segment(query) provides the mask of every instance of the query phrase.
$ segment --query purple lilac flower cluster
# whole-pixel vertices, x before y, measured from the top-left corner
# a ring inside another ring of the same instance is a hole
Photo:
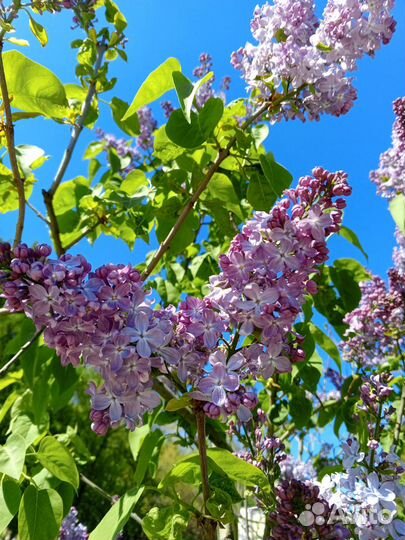
[[[382,196],[388,198],[392,198],[400,194],[405,194],[405,97],[395,100],[393,106],[396,117],[396,119],[393,125],[392,136],[392,147],[380,156],[379,168],[375,171],[371,171],[370,178],[377,186],[378,193]]]
[[[392,269],[389,273],[389,286],[379,277],[375,276],[368,282],[360,284],[362,295],[359,307],[344,317],[345,321],[349,326],[345,334],[347,340],[341,345],[344,358],[348,361],[354,362],[363,367],[367,368],[384,364],[390,356],[397,356],[405,345],[405,274],[396,269]]]
[[[124,170],[124,174],[128,174],[132,170],[142,163],[146,154],[150,153],[153,149],[153,134],[159,125],[153,115],[152,110],[148,107],[144,107],[138,111],[138,115],[140,126],[140,133],[134,144],[129,140],[118,138],[111,134],[106,133],[100,129],[96,131],[98,137],[104,146],[104,150],[107,151],[112,148],[116,150],[117,154],[122,158],[127,158],[128,163],[125,162]]]
[[[334,540],[351,538],[350,532],[340,524],[330,523],[331,508],[325,498],[320,496],[320,490],[318,486],[312,485],[308,482],[304,482],[294,479],[283,481],[276,489],[276,510],[270,515],[273,525],[270,540],[295,540],[299,539],[306,540],[317,538],[324,540]]]
[[[99,388],[92,384],[89,391],[92,401],[92,427],[98,434],[104,434],[109,428],[123,422],[132,430],[146,411],[155,407],[160,403],[159,395],[152,390],[151,368],[154,362],[158,363],[160,359],[152,360],[152,355],[158,355],[158,349],[171,339],[172,327],[169,314],[154,312],[145,300],[146,295],[138,272],[130,266],[108,264],[92,272],[89,263],[81,256],[64,255],[58,260],[49,260],[50,248],[42,244],[32,249],[23,244],[12,250],[8,244],[2,244],[0,248],[0,264],[4,269],[0,275],[7,307],[12,311],[23,311],[33,319],[38,329],[45,328],[44,337],[48,346],[56,350],[63,365],[71,364],[77,366],[82,358],[84,364],[99,372],[105,383]]]
[[[90,537],[87,531],[87,527],[79,522],[77,508],[72,507],[69,513],[65,518],[62,524],[59,535],[59,540],[86,540]]]
[[[123,422],[132,430],[146,411],[157,406],[161,400],[153,388],[152,368],[177,378],[212,418],[236,414],[241,421],[248,421],[257,402],[256,394],[246,384],[258,377],[270,378],[275,372],[289,372],[292,363],[303,360],[302,337],[293,332],[293,325],[301,309],[306,294],[317,292],[311,276],[327,258],[326,238],[340,228],[345,201],[342,197],[351,194],[344,172],[331,173],[317,167],[311,177],[302,177],[296,189],[287,191],[284,198],[269,214],[258,213],[235,238],[227,255],[221,257],[221,273],[211,279],[211,293],[204,300],[188,297],[178,309],[152,310],[138,272],[130,266],[106,264],[92,273],[90,264],[81,256],[64,255],[58,260],[49,259],[50,247],[43,245],[30,248],[23,244],[12,250],[8,244],[0,244],[0,281],[8,309],[27,313],[39,328],[45,328],[44,338],[47,344],[56,350],[63,364],[79,365],[80,361],[99,372],[103,381],[102,387],[90,386],[93,428],[99,435]],[[244,347],[243,340],[253,335],[255,343]]]
[[[366,54],[372,56],[382,45],[389,42],[395,29],[395,22],[391,16],[394,0],[329,0],[320,21],[316,15],[314,0],[274,0],[274,3],[256,7],[251,25],[252,34],[257,41],[256,46],[249,43],[232,54],[231,62],[236,69],[240,70],[250,89],[261,99],[266,99],[281,89],[297,94],[291,104],[285,103],[279,118],[319,119],[320,115],[325,113],[339,116],[349,111],[357,95],[351,79],[346,75],[356,69],[357,60]]]

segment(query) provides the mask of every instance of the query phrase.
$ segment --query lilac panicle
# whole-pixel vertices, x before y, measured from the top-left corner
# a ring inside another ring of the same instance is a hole
[[[287,190],[283,199],[269,213],[259,212],[232,241],[229,252],[220,258],[221,273],[211,278],[211,292],[204,300],[188,297],[176,310],[172,306],[162,310],[153,310],[139,273],[131,266],[107,264],[94,271],[84,257],[67,254],[55,260],[49,258],[52,250],[44,244],[31,248],[22,244],[13,249],[7,244],[0,244],[0,282],[9,311],[24,312],[33,319],[38,329],[44,327],[45,342],[58,353],[63,365],[82,363],[98,372],[103,382],[99,387],[92,383],[88,391],[92,404],[92,427],[100,435],[123,423],[132,430],[141,422],[144,413],[160,405],[160,397],[153,389],[153,370],[164,373],[176,372],[177,379],[201,405],[208,416],[215,418],[235,415],[242,423],[250,420],[258,399],[249,382],[291,370],[291,364],[304,360],[303,337],[292,330],[307,295],[316,293],[316,287],[311,278],[318,266],[328,259],[326,239],[340,228],[345,199],[352,192],[344,172],[331,173],[317,167],[311,177],[301,178],[296,189]],[[244,337],[252,334],[257,337],[252,345],[243,348]],[[224,338],[227,334],[231,335],[229,344]]]
[[[255,98],[266,99],[276,92],[286,90],[295,93],[292,105],[288,102],[284,103],[280,114],[276,119],[286,118],[317,119],[323,114],[342,115],[350,110],[357,95],[348,74],[356,69],[357,61],[365,55],[373,56],[382,45],[389,42],[395,29],[395,22],[391,15],[394,0],[329,0],[320,21],[317,17],[313,0],[275,0],[255,8],[251,29],[256,44],[249,43],[232,54],[231,62],[236,69],[240,71],[250,90],[255,90]]]

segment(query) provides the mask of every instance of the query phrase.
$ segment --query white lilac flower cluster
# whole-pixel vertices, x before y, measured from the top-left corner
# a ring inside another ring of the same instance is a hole
[[[257,44],[249,43],[232,54],[232,63],[241,73],[255,97],[264,101],[279,91],[296,94],[292,100],[283,104],[279,118],[318,119],[323,113],[339,116],[348,112],[352,106],[357,94],[349,74],[355,70],[359,59],[365,55],[372,56],[382,45],[389,42],[395,29],[395,22],[391,15],[394,0],[329,0],[320,21],[316,14],[316,7],[313,0],[274,0],[273,4],[267,3],[255,9],[251,30]]]
[[[320,494],[328,503],[333,510],[332,515],[334,520],[354,528],[357,540],[403,540],[405,536],[405,522],[398,518],[398,514],[403,508],[405,501],[405,486],[400,482],[405,470],[403,462],[393,453],[380,452],[370,464],[370,456],[360,451],[360,445],[356,439],[350,439],[342,446],[343,454],[343,466],[346,472],[337,472],[330,475],[325,475],[319,483]]]

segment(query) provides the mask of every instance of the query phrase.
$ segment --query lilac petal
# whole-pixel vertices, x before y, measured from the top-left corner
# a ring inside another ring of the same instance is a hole
[[[217,381],[212,378],[213,377],[208,376],[200,380],[198,387],[204,394],[209,394],[212,392],[215,385]]]
[[[148,328],[149,324],[149,318],[145,313],[141,311],[141,312],[137,313],[135,317],[135,325],[137,330],[142,334],[146,332]]]
[[[117,399],[113,399],[109,410],[109,417],[110,415],[111,422],[116,422],[120,420],[122,415],[122,407],[120,403],[119,403]]]
[[[229,374],[224,377],[223,384],[224,388],[228,391],[232,392],[236,391],[239,387],[240,383],[238,374]]]
[[[107,396],[103,394],[95,394],[92,400],[92,407],[96,410],[103,410],[107,409],[110,405],[111,403],[111,399]]]
[[[245,406],[244,405],[240,405],[237,411],[237,415],[239,419],[243,422],[247,422],[251,420],[252,416],[252,414],[250,410]]]
[[[148,391],[146,391],[142,393],[140,397],[143,405],[151,409],[155,408],[159,406],[161,402],[161,399],[158,393],[152,390]]]
[[[221,386],[217,386],[213,388],[212,397],[212,401],[215,405],[220,406],[221,406],[225,403],[226,399],[226,393],[223,387]]]
[[[148,340],[149,344],[155,348],[157,348],[163,344],[165,337],[163,331],[158,328],[152,328],[146,333],[145,338]]]
[[[209,330],[204,333],[204,343],[207,348],[211,349],[215,347],[217,343],[218,339],[218,335],[217,331],[213,330]]]
[[[237,370],[244,364],[245,360],[244,356],[240,351],[232,356],[227,366],[228,370],[232,370],[233,371]]]
[[[214,364],[213,363],[212,378],[218,380],[216,381],[221,381],[226,375],[226,368],[223,363],[218,362]]]
[[[151,355],[151,349],[148,343],[148,340],[144,338],[140,338],[137,343],[136,345],[136,349],[139,355],[144,358],[149,358]]]

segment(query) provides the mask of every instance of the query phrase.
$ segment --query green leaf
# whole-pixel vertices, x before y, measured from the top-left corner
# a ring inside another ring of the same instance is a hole
[[[312,323],[309,323],[310,331],[316,342],[336,363],[341,374],[342,367],[342,363],[340,354],[338,348],[331,338],[322,331],[319,327]]]
[[[273,188],[264,175],[257,172],[254,172],[250,177],[247,192],[247,200],[254,210],[265,211],[269,211],[273,206],[277,199],[277,195],[275,193]]]
[[[7,51],[3,56],[9,94],[12,99],[12,106],[25,112],[39,113],[44,116],[60,119],[65,118],[68,113],[68,104],[64,87],[58,78],[49,70],[43,66],[31,60],[18,51]]]
[[[202,200],[219,201],[221,208],[225,208],[233,212],[241,219],[243,219],[243,215],[240,208],[239,200],[235,192],[234,186],[229,178],[225,174],[219,173],[215,173],[209,183],[206,191],[201,198]]]
[[[184,153],[184,149],[173,142],[168,138],[166,131],[166,126],[162,126],[155,132],[154,145],[154,155],[164,163],[168,163],[174,160],[182,154]]]
[[[166,411],[173,412],[179,410],[180,410],[189,406],[191,402],[191,398],[187,395],[179,398],[173,398],[170,400],[168,402],[165,409]]]
[[[18,196],[12,172],[4,164],[0,163],[0,214],[17,210],[19,205]],[[35,178],[31,175],[24,181],[26,200],[28,200],[32,194]]]
[[[300,429],[307,425],[312,413],[312,402],[306,398],[304,393],[300,392],[294,395],[293,395],[290,401],[290,413],[296,427]]]
[[[53,489],[43,489],[39,490],[30,484],[26,489],[20,503],[18,518],[18,526],[19,540],[56,540],[63,516],[63,501],[59,494]]]
[[[220,521],[224,524],[229,523],[234,519],[234,514],[232,508],[232,499],[228,493],[218,488],[216,488],[213,493],[209,498],[207,502],[207,508],[211,516]]]
[[[13,433],[8,438],[5,445],[0,447],[0,473],[6,474],[15,480],[19,480],[23,470],[26,451],[26,443],[24,439],[21,435]]]
[[[179,483],[183,483],[198,487],[201,485],[201,472],[197,454],[192,454],[173,467],[174,468],[163,478],[158,487],[160,489],[166,489],[174,487]]]
[[[162,97],[167,92],[174,88],[174,84],[172,74],[175,71],[181,71],[181,66],[178,60],[174,58],[169,58],[148,76],[141,86],[134,98],[130,106],[122,118],[124,122],[140,109]]]
[[[134,507],[140,498],[144,490],[144,487],[133,489],[124,494],[111,508],[94,530],[90,533],[89,540],[115,540],[127,522]]]
[[[368,262],[368,256],[364,249],[363,248],[358,237],[354,231],[349,228],[345,226],[341,226],[339,233],[339,235],[346,239],[348,241],[353,245],[359,249],[366,259]]]
[[[126,193],[129,197],[134,198],[144,197],[149,195],[150,191],[149,181],[144,172],[138,170],[134,170],[129,173],[126,177],[121,184],[120,189]]]
[[[114,96],[111,101],[110,105],[114,121],[121,130],[127,134],[132,137],[139,135],[140,131],[140,126],[138,117],[136,113],[122,121],[123,116],[127,113],[129,107],[128,103]]]
[[[0,496],[0,535],[8,525],[14,516],[18,512],[21,496],[21,491],[17,482],[4,476],[1,481]]]
[[[153,507],[146,515],[143,519],[142,526],[144,532],[150,540],[181,540],[183,537],[183,533],[186,529],[188,524],[189,518],[188,514],[175,507],[165,507],[167,508]]]
[[[260,155],[259,157],[263,172],[273,191],[277,198],[281,196],[284,190],[290,187],[293,178],[289,171],[281,165],[275,161],[274,157],[271,153],[264,155]]]
[[[191,111],[193,104],[195,98],[198,92],[198,90],[212,78],[214,74],[211,72],[207,73],[202,79],[198,81],[194,84],[190,83],[192,82],[180,72],[173,72],[173,79],[180,103],[182,109],[185,117],[188,123],[191,123]]]
[[[39,462],[52,474],[61,480],[69,483],[76,489],[79,487],[79,476],[76,465],[72,456],[65,446],[53,437],[52,436],[48,436],[42,439],[36,456]]]
[[[29,25],[31,30],[33,34],[37,39],[43,47],[47,45],[48,41],[48,36],[46,31],[44,27],[43,26],[33,19],[33,18],[29,13]]]
[[[145,424],[145,425],[137,427],[134,431],[130,432],[128,436],[130,448],[132,455],[134,460],[137,461],[142,445],[146,437],[151,431],[149,424]]]
[[[212,133],[218,123],[223,115],[224,107],[223,101],[219,98],[211,98],[206,103],[199,113],[191,112],[190,124],[186,119],[182,111],[177,110],[172,113],[166,127],[166,135],[176,144],[184,148],[196,148],[205,142]]]
[[[150,463],[151,456],[155,448],[160,446],[159,443],[162,443],[164,439],[162,432],[160,430],[156,430],[151,432],[147,434],[144,440],[140,449],[137,461],[134,477],[134,481],[135,485],[139,486],[142,484]]]
[[[405,194],[398,194],[395,198],[391,200],[389,206],[391,214],[396,224],[404,236],[405,234]]]
[[[85,196],[92,192],[89,187],[89,181],[81,176],[75,179],[61,184],[56,191],[54,198],[54,210],[56,215],[60,216],[73,209],[79,206],[80,200]]]
[[[259,487],[268,494],[270,491],[270,486],[267,478],[261,470],[247,462],[239,458],[227,450],[220,448],[211,448],[207,450],[208,457],[212,459],[214,463],[228,475],[228,477],[244,485],[254,487]]]

